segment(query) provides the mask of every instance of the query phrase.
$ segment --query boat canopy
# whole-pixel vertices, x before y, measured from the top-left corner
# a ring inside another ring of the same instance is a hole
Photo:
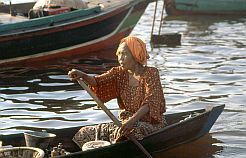
[[[82,0],[37,0],[37,1],[34,6],[33,9],[46,8],[44,7],[55,6],[63,6],[70,7],[76,9],[81,9],[88,8],[87,3]]]

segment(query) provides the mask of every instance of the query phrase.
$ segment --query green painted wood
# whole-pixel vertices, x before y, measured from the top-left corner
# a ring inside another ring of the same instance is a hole
[[[125,20],[119,30],[119,32],[122,32],[130,28],[134,28],[134,27],[137,23],[145,11],[145,9],[140,9],[140,10],[134,13],[131,13],[129,17]],[[137,2],[138,1],[134,1],[133,3],[132,1],[132,6],[135,6]],[[146,8],[146,7],[149,3],[150,2],[146,2],[144,5],[144,8]]]
[[[137,23],[138,21],[141,17],[144,12],[144,11],[143,9],[140,13],[140,11],[130,15],[123,23],[119,30],[119,32],[121,32],[125,31],[130,28],[134,28],[134,27]]]
[[[175,0],[176,8],[178,10],[186,11],[190,11],[209,12],[231,12],[235,11],[238,12],[242,11],[246,11],[246,0]]]
[[[34,19],[30,19],[32,20],[17,23],[5,24],[0,25],[0,33],[2,32],[6,33],[6,31],[17,30],[27,30],[36,27],[45,26],[50,26],[51,23],[56,23],[68,20],[84,17],[94,13],[98,13],[101,12],[101,8],[99,6],[95,6],[97,7],[86,9],[81,9],[65,13],[56,15],[48,16],[40,18]]]

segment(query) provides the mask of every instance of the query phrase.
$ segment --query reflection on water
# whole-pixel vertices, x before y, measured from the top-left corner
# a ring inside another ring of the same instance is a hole
[[[84,125],[103,121],[104,122],[109,120],[101,111],[91,109],[97,105],[86,92],[77,84],[70,81],[67,76],[67,72],[69,69],[78,67],[84,71],[92,74],[101,73],[107,70],[111,67],[117,64],[114,60],[100,60],[84,59],[84,58],[76,61],[76,66],[72,66],[71,65],[58,67],[60,65],[41,67],[7,68],[3,68],[0,73],[1,80],[0,83],[1,87],[0,90],[1,94],[0,98],[1,124],[1,134],[18,133],[27,130],[34,130],[50,128],[60,128]]]
[[[169,150],[167,151],[161,152],[157,154],[154,155],[155,158],[213,158],[216,153],[220,153],[223,149],[223,147],[215,145],[217,144],[215,143],[221,143],[220,141],[212,137],[212,136],[208,134],[197,140],[191,143],[185,144]]]
[[[151,4],[133,32],[133,34],[142,37],[146,40],[148,49],[150,53],[149,65],[157,67],[160,72],[161,82],[164,89],[168,111],[197,109],[198,108],[213,104],[225,104],[226,106],[224,111],[215,124],[210,132],[209,136],[204,137],[196,142],[182,146],[164,153],[157,154],[156,157],[194,157],[203,158],[217,157],[224,158],[233,157],[241,158],[246,157],[245,147],[246,141],[246,119],[245,115],[246,91],[246,59],[245,55],[246,37],[246,17],[214,17],[204,16],[188,17],[184,16],[178,17],[166,17],[162,26],[162,33],[182,33],[182,45],[175,47],[168,47],[161,45],[156,48],[151,48],[149,42],[152,22],[149,17],[153,16],[154,4]],[[95,103],[89,96],[79,85],[68,80],[66,72],[72,68],[79,68],[91,74],[97,74],[105,71],[111,67],[117,65],[116,60],[106,55],[108,51],[103,51],[105,54],[104,58],[99,58],[94,55],[83,57],[77,56],[72,59],[62,59],[51,62],[32,65],[25,67],[17,67],[8,68],[3,66],[0,70],[0,134],[5,134],[22,132],[26,130],[33,130],[51,128],[60,128],[76,126],[109,121],[106,115],[100,110],[95,110]],[[113,113],[116,114],[118,108],[115,101],[106,103]],[[158,32],[157,26],[153,32]]]

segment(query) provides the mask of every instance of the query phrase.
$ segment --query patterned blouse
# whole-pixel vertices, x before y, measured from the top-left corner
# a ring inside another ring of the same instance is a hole
[[[101,75],[95,76],[95,79],[97,83],[97,87],[90,87],[102,101],[105,102],[109,101],[109,100],[117,98],[118,104],[121,111],[127,111],[131,113],[137,112],[140,107],[146,104],[149,106],[149,111],[146,116],[144,116],[140,121],[148,122],[152,124],[156,124],[162,122],[163,120],[162,114],[166,111],[165,102],[164,96],[160,81],[159,73],[157,68],[151,67],[145,67],[144,73],[140,76],[139,85],[137,86],[129,86],[129,75],[127,71],[120,66],[118,67],[113,67],[112,69]],[[119,116],[121,120],[127,120],[124,115],[120,112]]]

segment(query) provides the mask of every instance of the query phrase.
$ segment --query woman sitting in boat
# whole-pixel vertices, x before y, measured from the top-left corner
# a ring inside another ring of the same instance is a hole
[[[149,56],[147,52],[145,43],[139,38],[133,36],[129,36],[123,39],[122,39],[116,53],[120,66],[115,67],[103,74],[95,76],[90,76],[83,72],[75,69],[69,71],[68,75],[71,80],[77,80],[81,79],[85,81],[100,99],[104,102],[106,102],[117,97],[118,104],[120,109],[119,114],[119,118],[122,123],[121,129],[112,123],[108,123],[97,126],[92,126],[82,127],[75,135],[73,139],[76,144],[82,147],[84,143],[95,140],[96,127],[98,130],[99,139],[109,141],[112,143],[118,141],[123,140],[131,133],[139,140],[143,139],[146,136],[164,127],[166,123],[163,113],[165,112],[165,101],[162,87],[160,81],[159,73],[157,68],[147,66],[147,60]]]

